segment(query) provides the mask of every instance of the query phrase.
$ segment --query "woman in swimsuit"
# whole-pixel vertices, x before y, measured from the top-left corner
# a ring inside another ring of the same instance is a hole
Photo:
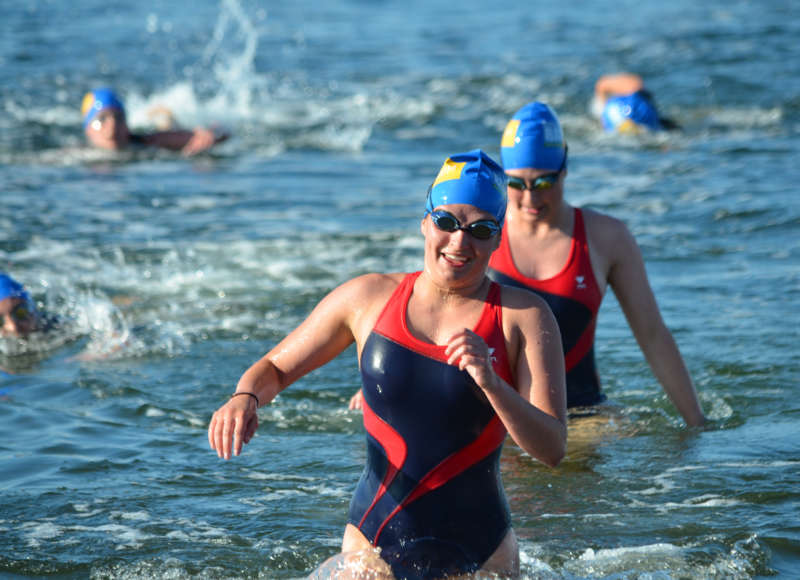
[[[97,148],[118,151],[132,145],[154,147],[180,152],[187,156],[198,154],[227,139],[228,135],[224,133],[216,133],[210,129],[199,127],[192,130],[175,128],[148,133],[131,133],[127,123],[125,109],[120,98],[109,88],[98,88],[86,93],[82,101],[81,112],[83,119],[84,134],[91,145]],[[163,107],[160,111],[166,111]]]
[[[363,383],[367,462],[352,499],[342,545],[343,554],[379,553],[364,565],[365,575],[390,578],[443,578],[482,570],[513,577],[519,573],[519,553],[499,473],[499,455],[507,432],[526,453],[550,466],[558,465],[566,450],[566,408],[563,357],[557,324],[545,302],[531,292],[497,284],[487,278],[488,259],[498,246],[506,208],[506,188],[503,170],[480,149],[448,158],[429,191],[421,229],[425,239],[424,268],[420,273],[365,274],[342,284],[322,300],[303,323],[241,376],[234,395],[212,417],[208,431],[210,447],[225,459],[239,454],[258,426],[256,410],[302,376],[334,358],[355,341]]]
[[[702,425],[705,420],[693,383],[672,335],[663,320],[648,280],[640,250],[625,224],[615,218],[584,208],[573,207],[564,200],[564,183],[567,173],[567,149],[559,121],[554,111],[546,104],[535,102],[522,107],[507,124],[501,143],[502,162],[508,178],[508,214],[498,250],[491,256],[489,276],[499,282],[533,290],[548,302],[559,324],[566,360],[568,407],[591,405],[604,400],[594,363],[594,335],[597,315],[606,287],[611,287],[653,372],[688,426]]]

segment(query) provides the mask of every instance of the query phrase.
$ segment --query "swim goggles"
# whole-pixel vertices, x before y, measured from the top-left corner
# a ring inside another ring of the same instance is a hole
[[[93,130],[98,131],[108,122],[113,119],[117,124],[125,120],[125,113],[117,109],[106,108],[97,114],[89,123],[89,125]]]
[[[32,317],[32,314],[29,309],[25,304],[20,304],[10,311],[10,315],[13,319],[19,322],[26,321]]]
[[[441,210],[430,213],[431,217],[435,226],[440,230],[451,233],[460,230],[465,231],[473,237],[480,240],[487,240],[497,235],[502,230],[495,220],[487,219],[478,220],[466,225],[461,225],[457,218],[447,211]]]
[[[535,178],[529,182],[521,178],[513,176],[507,176],[507,185],[512,188],[521,191],[527,190],[532,191],[546,189],[553,187],[557,182],[560,176],[560,172],[556,173],[550,173]]]
[[[16,324],[26,324],[33,319],[33,315],[29,308],[25,304],[20,304],[14,308],[4,316],[5,315],[0,315],[0,325],[4,325],[6,316],[12,320]]]

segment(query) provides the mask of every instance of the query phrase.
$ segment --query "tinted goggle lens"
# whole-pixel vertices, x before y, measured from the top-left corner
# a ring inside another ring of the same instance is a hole
[[[442,211],[436,211],[431,214],[434,223],[438,229],[448,232],[454,232],[458,230],[463,230],[477,239],[486,240],[496,235],[500,230],[498,224],[492,220],[479,220],[465,226],[462,226],[454,216],[448,212]]]
[[[114,109],[106,110],[100,112],[90,123],[91,128],[95,130],[99,130],[109,121],[113,119],[117,124],[126,119],[125,118],[125,114],[121,111]]]
[[[550,188],[554,186],[557,182],[559,177],[559,173],[553,173],[541,176],[534,179],[530,182],[526,182],[525,180],[518,177],[511,176],[507,176],[509,187],[522,191],[526,189],[531,191]]]
[[[31,316],[30,310],[24,305],[19,305],[11,311],[11,316],[17,321],[23,321],[28,320]]]

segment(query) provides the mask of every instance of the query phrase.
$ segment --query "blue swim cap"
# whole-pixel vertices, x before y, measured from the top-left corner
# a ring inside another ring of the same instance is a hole
[[[22,285],[15,280],[10,276],[4,273],[0,273],[0,301],[10,297],[23,297],[26,293]]]
[[[505,170],[529,168],[558,171],[563,167],[566,154],[566,147],[560,123],[552,108],[542,102],[533,102],[521,107],[508,123],[503,134],[501,144],[501,156]]]
[[[608,131],[634,132],[643,127],[655,131],[662,129],[658,113],[651,99],[643,91],[638,91],[633,94],[613,97],[607,101],[602,112],[601,119],[604,129]]]
[[[490,213],[494,216],[499,225],[503,224],[507,204],[506,179],[503,169],[482,150],[476,149],[469,152],[453,155],[445,161],[429,190],[426,202],[426,214],[433,212],[438,206],[453,204],[468,204]]]
[[[120,110],[124,114],[125,112],[123,104],[112,90],[108,88],[99,88],[85,94],[82,102],[81,111],[83,118],[83,123],[84,129],[96,115],[104,109],[109,108]]]
[[[0,300],[3,300],[7,298],[22,298],[28,305],[31,310],[33,310],[33,301],[29,293],[25,290],[21,284],[5,273],[0,273]]]

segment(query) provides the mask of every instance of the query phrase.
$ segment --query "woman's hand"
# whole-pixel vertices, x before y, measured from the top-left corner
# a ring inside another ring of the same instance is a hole
[[[467,328],[453,335],[446,346],[445,353],[448,357],[448,364],[458,366],[460,370],[466,370],[480,388],[484,391],[490,392],[497,389],[499,385],[498,379],[492,364],[492,351],[481,337]]]
[[[350,398],[348,406],[349,410],[363,410],[363,394],[361,388]]]
[[[257,429],[258,425],[256,398],[249,396],[243,395],[233,397],[214,413],[210,422],[208,430],[208,435],[210,447],[217,452],[218,456],[227,460],[231,458],[231,450],[235,456],[240,455],[244,443],[248,443]]]
[[[181,151],[184,156],[191,156],[204,151],[213,146],[217,141],[216,137],[213,131],[202,127],[198,127],[193,131],[189,140]]]

